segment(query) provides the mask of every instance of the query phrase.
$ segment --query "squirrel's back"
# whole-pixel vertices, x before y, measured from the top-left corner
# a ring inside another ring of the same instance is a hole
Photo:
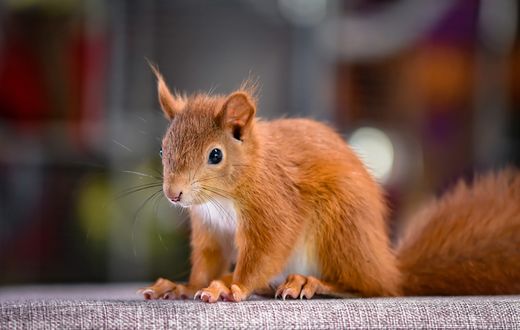
[[[492,173],[476,178],[472,185],[460,182],[449,192],[426,207],[411,220],[397,247],[398,262],[403,275],[404,295],[462,295],[485,294],[520,294],[520,170],[510,168],[496,173]]]
[[[282,197],[287,208],[289,198],[294,201],[293,215],[300,217],[299,235],[307,241],[305,249],[313,252],[311,257],[307,256],[299,260],[317,260],[318,278],[334,285],[337,294],[352,293],[368,296],[392,296],[400,294],[400,278],[388,235],[386,219],[387,209],[382,190],[369,173],[361,161],[338,133],[326,125],[307,119],[282,119],[269,122],[258,122],[256,126],[262,151],[269,166],[265,171],[276,172],[290,182],[287,186],[295,187],[294,192]],[[277,187],[278,192],[283,187]]]

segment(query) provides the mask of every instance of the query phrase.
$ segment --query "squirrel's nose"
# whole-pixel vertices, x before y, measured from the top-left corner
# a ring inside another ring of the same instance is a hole
[[[180,202],[182,194],[182,191],[180,191],[177,196],[173,195],[176,196],[170,199],[174,202]]]
[[[168,198],[173,202],[180,202],[183,192],[181,191],[170,191],[169,195],[168,193]]]
[[[181,201],[183,196],[183,192],[184,188],[186,188],[185,184],[180,180],[179,179],[175,180],[174,179],[167,181],[165,180],[163,183],[163,188],[164,194],[167,199],[173,203],[177,203]]]

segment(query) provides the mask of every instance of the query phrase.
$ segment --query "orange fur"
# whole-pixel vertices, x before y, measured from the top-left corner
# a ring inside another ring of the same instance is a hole
[[[519,273],[518,266],[512,266],[511,271],[497,268],[487,279],[487,284],[478,285],[485,264],[466,257],[476,251],[481,258],[490,258],[495,262],[518,258],[518,206],[511,205],[519,193],[518,177],[508,173],[493,179],[484,179],[477,190],[487,189],[505,199],[495,205],[488,193],[470,191],[462,185],[422,215],[422,220],[413,224],[398,249],[399,261],[391,248],[386,223],[387,210],[381,189],[342,138],[327,126],[308,119],[288,119],[265,121],[255,118],[256,108],[255,94],[250,83],[228,96],[200,94],[182,97],[170,93],[159,72],[155,70],[159,83],[159,99],[165,115],[171,122],[163,140],[163,190],[168,199],[190,210],[192,226],[192,271],[187,287],[204,301],[213,302],[220,298],[237,301],[243,300],[255,292],[263,292],[280,278],[297,271],[278,287],[277,294],[295,296],[289,290],[300,290],[299,296],[311,297],[315,294],[354,294],[364,296],[391,296],[403,294],[451,293],[449,279],[454,277],[463,281],[468,273],[471,283],[454,292],[475,293],[518,291],[518,285],[505,288]],[[216,148],[222,151],[223,157],[219,163],[208,163],[208,155]],[[152,286],[153,298],[168,294],[163,286]],[[501,277],[493,292],[490,288],[495,275]],[[482,224],[476,214],[484,210],[488,211]],[[225,275],[235,263],[232,277]],[[492,240],[502,238],[501,244],[493,244]],[[468,221],[479,221],[477,225]]]
[[[520,172],[515,169],[507,169],[497,173],[492,173],[477,178],[471,187],[461,181],[448,193],[438,200],[432,202],[414,217],[397,247],[400,267],[404,276],[403,287],[404,293],[410,295],[462,295],[485,294],[520,294]]]

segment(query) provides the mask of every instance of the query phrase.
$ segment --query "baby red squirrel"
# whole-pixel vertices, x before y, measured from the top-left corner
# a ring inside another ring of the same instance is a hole
[[[270,293],[277,297],[310,298],[318,294],[341,296],[394,296],[406,294],[481,294],[520,293],[520,176],[517,170],[510,170],[484,178],[472,188],[461,185],[421,213],[417,222],[413,222],[396,249],[392,249],[386,224],[387,210],[382,191],[358,158],[339,135],[325,125],[306,119],[285,119],[266,121],[255,118],[256,108],[255,91],[247,84],[228,96],[197,94],[188,97],[171,93],[158,70],[153,68],[158,80],[158,94],[161,107],[170,124],[162,142],[163,189],[168,201],[189,209],[191,224],[191,275],[186,285],[159,278],[152,286],[139,290],[148,299],[169,299],[198,298],[206,302],[246,300],[252,293]]]

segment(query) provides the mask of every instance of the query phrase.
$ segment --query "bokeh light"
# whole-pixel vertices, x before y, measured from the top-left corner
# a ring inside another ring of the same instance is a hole
[[[389,176],[393,167],[394,159],[394,148],[390,139],[382,130],[371,127],[362,127],[355,130],[349,138],[349,142],[351,146],[361,159],[369,170],[380,183],[385,183]]]

